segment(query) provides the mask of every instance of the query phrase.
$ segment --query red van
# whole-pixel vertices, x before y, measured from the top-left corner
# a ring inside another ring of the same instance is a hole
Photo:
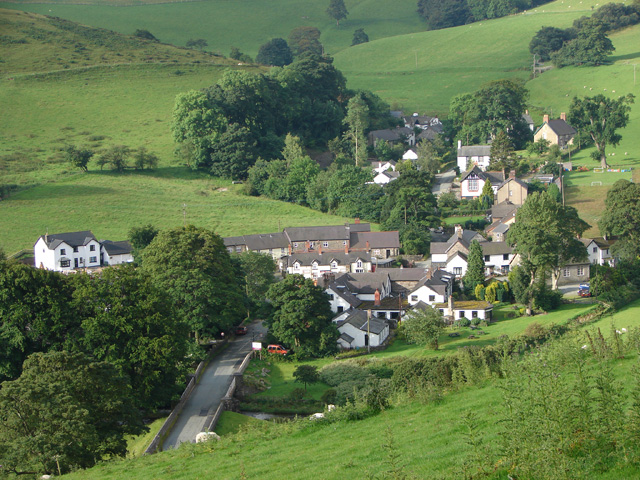
[[[269,353],[285,355],[287,355],[288,351],[288,350],[283,347],[284,346],[273,344],[269,345],[268,345],[267,349]]]

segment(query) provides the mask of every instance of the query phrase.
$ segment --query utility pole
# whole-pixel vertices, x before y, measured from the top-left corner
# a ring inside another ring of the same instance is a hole
[[[183,203],[183,226],[186,227],[186,203]]]
[[[533,62],[532,69],[533,78],[536,78],[536,54],[533,54]]]

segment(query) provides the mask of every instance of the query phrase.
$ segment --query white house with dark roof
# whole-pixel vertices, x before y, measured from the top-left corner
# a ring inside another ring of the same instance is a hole
[[[41,236],[34,245],[34,254],[35,258],[34,265],[38,268],[62,272],[70,272],[77,269],[86,268],[96,268],[102,265],[102,248],[100,243],[90,231],[80,231],[56,234],[46,234]]]
[[[386,170],[377,174],[373,179],[373,183],[379,185],[385,185],[399,178],[400,172],[396,171]]]
[[[101,253],[102,251],[102,264],[112,266],[121,264],[130,263],[134,261],[132,245],[127,241],[119,241],[101,240],[100,242],[102,246]]]
[[[376,160],[371,162],[373,171],[377,173],[381,173],[388,170],[395,171],[397,163],[392,160],[386,161],[382,161]]]
[[[418,283],[408,295],[408,303],[413,306],[421,302],[430,305],[443,302],[447,302],[449,297],[452,293],[454,279],[454,275],[444,270],[435,270]]]
[[[502,185],[505,180],[503,172],[482,171],[478,166],[473,166],[473,168],[462,175],[460,183],[461,187],[460,197],[472,199],[479,198],[482,193],[486,181],[490,182],[490,183],[495,196],[497,194],[499,186]]]
[[[307,278],[317,280],[331,275],[335,276],[351,272],[355,273],[370,272],[372,268],[371,255],[366,252],[354,252],[346,253],[340,252],[322,253],[320,248],[319,252],[305,253],[296,253],[282,259],[282,270],[286,270],[288,274],[300,274]]]
[[[347,315],[346,318],[338,322],[338,329],[341,335],[338,340],[339,346],[344,349],[363,348],[370,346],[375,347],[381,346],[389,336],[390,329],[389,324],[386,320],[373,316],[369,316],[365,311],[356,309]]]
[[[580,239],[586,245],[589,261],[589,263],[594,264],[615,266],[616,262],[616,258],[611,253],[611,247],[616,243],[616,238],[596,237],[592,239]]]
[[[458,140],[457,161],[457,165],[461,173],[471,169],[474,165],[479,167],[480,171],[485,171],[489,165],[491,157],[491,145],[462,146],[462,142]]]

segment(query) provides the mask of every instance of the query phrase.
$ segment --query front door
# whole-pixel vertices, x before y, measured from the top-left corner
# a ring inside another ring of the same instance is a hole
[[[74,261],[74,265],[76,269],[80,267],[79,266],[78,258],[75,258]]]

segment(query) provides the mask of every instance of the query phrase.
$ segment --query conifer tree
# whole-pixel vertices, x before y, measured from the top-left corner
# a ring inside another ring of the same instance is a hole
[[[467,263],[467,270],[462,280],[464,285],[465,290],[475,293],[475,287],[479,284],[483,284],[485,277],[485,267],[484,258],[481,246],[477,240],[474,240],[470,245]]]

